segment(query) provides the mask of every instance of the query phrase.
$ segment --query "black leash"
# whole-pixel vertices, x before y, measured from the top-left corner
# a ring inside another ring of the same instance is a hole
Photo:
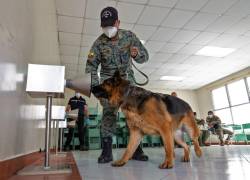
[[[144,76],[146,80],[144,81],[146,82],[141,83],[137,82],[136,78],[135,77],[134,75],[133,78],[133,79],[136,84],[140,86],[144,86],[148,84],[149,80],[149,77],[147,75],[137,68],[133,62],[133,60],[131,60],[132,65],[138,72]]]

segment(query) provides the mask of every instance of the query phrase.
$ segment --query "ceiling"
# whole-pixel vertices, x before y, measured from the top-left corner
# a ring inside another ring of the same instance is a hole
[[[121,21],[121,28],[132,30],[140,39],[145,41],[145,45],[149,52],[150,56],[149,62],[141,65],[137,64],[140,69],[149,75],[150,79],[149,88],[180,89],[196,89],[228,75],[250,66],[250,0],[115,0],[56,0],[59,39],[61,63],[66,66],[66,77],[71,78],[84,74],[87,55],[90,48],[93,42],[101,33],[99,14],[101,9],[107,6],[115,6],[118,10],[119,18]],[[219,58],[200,56],[194,54],[199,50],[206,45],[228,48],[234,48],[237,50],[223,58]],[[173,81],[163,81],[159,80],[162,75],[179,76],[185,77],[182,81],[177,82]],[[144,79],[137,73],[135,74],[139,81]]]

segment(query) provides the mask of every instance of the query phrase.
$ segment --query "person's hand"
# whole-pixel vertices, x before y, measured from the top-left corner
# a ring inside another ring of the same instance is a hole
[[[137,55],[139,51],[138,48],[133,46],[133,47],[130,48],[131,56],[133,58],[135,58]]]

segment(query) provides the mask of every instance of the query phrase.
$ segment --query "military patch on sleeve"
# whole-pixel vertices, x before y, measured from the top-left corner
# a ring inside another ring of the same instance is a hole
[[[94,58],[94,53],[90,51],[88,55],[88,59],[90,59],[90,60]]]

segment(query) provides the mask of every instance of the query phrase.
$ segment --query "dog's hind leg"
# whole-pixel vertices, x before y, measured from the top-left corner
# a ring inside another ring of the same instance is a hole
[[[200,157],[202,155],[202,151],[199,145],[198,139],[200,134],[200,130],[198,128],[194,119],[194,116],[192,111],[189,111],[185,117],[183,118],[182,122],[186,125],[187,129],[188,132],[191,139],[193,143],[195,152],[198,157]]]
[[[142,134],[140,130],[140,129],[133,127],[131,128],[130,129],[130,136],[128,145],[126,150],[123,155],[121,159],[116,161],[112,163],[112,166],[116,166],[117,167],[125,165],[130,158],[131,158],[139,144],[141,140],[143,135]]]
[[[189,162],[190,160],[190,155],[189,157],[190,151],[190,150],[188,146],[184,140],[183,142],[182,136],[182,132],[179,132],[182,130],[179,130],[175,132],[174,136],[175,142],[184,148],[184,156],[182,157],[182,161],[185,162]]]

